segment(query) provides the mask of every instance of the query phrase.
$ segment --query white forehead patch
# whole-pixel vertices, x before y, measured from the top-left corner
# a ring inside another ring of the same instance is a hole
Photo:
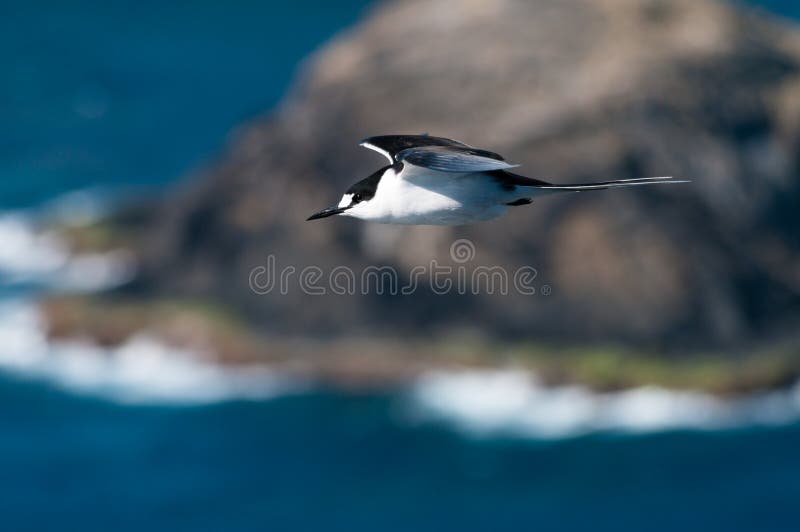
[[[342,208],[347,207],[352,203],[352,194],[344,194],[341,200],[338,205],[338,208]]]

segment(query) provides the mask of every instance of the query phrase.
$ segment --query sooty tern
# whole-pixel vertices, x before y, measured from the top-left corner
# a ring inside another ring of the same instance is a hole
[[[629,186],[687,182],[666,177],[656,177],[608,181],[582,184],[559,185],[511,173],[509,169],[519,166],[505,161],[503,157],[493,152],[475,148],[455,140],[425,135],[386,135],[367,138],[359,145],[378,152],[387,157],[391,163],[348,188],[338,204],[309,216],[308,221],[336,215],[342,215],[380,223],[418,225],[458,225],[491,219],[503,214],[508,207],[530,204],[536,196],[557,192],[599,190]]]

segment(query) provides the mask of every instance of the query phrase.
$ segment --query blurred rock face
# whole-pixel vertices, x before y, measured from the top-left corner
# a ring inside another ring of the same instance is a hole
[[[510,0],[486,1],[407,0],[381,3],[360,24],[324,47],[304,66],[301,77],[278,111],[240,130],[222,160],[198,182],[170,196],[152,212],[141,250],[143,269],[135,287],[147,293],[212,297],[237,306],[265,331],[298,335],[427,334],[466,329],[486,334],[578,342],[594,340],[677,345],[725,345],[792,334],[800,316],[800,29],[711,0]],[[422,132],[449,137],[498,152],[523,165],[520,174],[560,182],[669,175],[691,178],[692,184],[546,197],[489,223],[457,228],[376,226],[340,218],[304,223],[305,216],[339,199],[341,191],[385,163],[379,155],[356,147],[359,139],[373,134]],[[467,266],[499,265],[511,272],[525,264],[537,269],[538,295],[437,295],[422,286],[412,295],[307,295],[295,287],[285,294],[254,295],[247,279],[273,253],[278,267],[319,265],[326,273],[339,264],[358,270],[370,264],[391,265],[403,274],[434,259],[451,266],[450,244],[460,237],[473,241],[477,255]]]

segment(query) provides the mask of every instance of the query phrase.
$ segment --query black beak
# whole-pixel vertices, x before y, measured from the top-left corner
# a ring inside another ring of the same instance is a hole
[[[340,208],[337,206],[333,206],[335,207],[330,207],[322,210],[310,216],[306,221],[308,221],[320,219],[335,215],[344,212],[347,208]]]

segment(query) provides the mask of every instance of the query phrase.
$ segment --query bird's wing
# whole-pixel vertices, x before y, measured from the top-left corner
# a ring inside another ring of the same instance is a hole
[[[470,150],[473,147],[458,141],[441,137],[437,137],[426,135],[382,135],[367,138],[361,141],[359,145],[378,152],[387,157],[392,164],[397,162],[397,154],[404,150],[415,148],[431,146],[450,147]],[[502,161],[502,156],[489,152],[485,152],[494,158]]]
[[[494,153],[472,148],[437,146],[425,146],[406,149],[401,151],[394,156],[397,161],[440,172],[455,173],[462,173],[483,172],[513,168],[520,165],[509,163],[501,159]]]

